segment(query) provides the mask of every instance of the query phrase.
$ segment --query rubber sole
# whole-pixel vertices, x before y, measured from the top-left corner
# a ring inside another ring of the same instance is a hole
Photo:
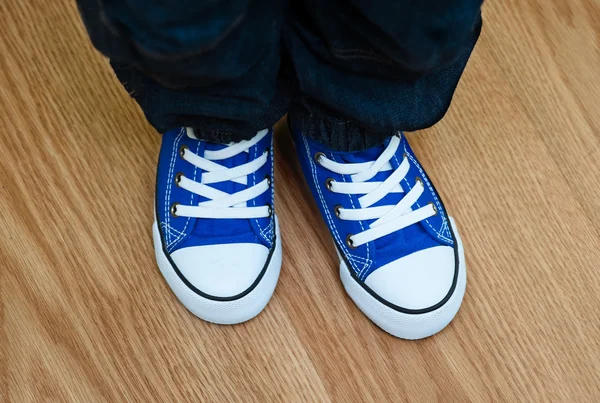
[[[449,218],[457,241],[459,262],[458,277],[455,290],[445,304],[433,311],[421,314],[409,314],[400,312],[382,303],[361,286],[351,274],[343,259],[340,258],[340,277],[346,291],[362,312],[378,326],[385,331],[394,336],[399,338],[413,340],[425,338],[434,335],[446,327],[457,314],[466,290],[466,269],[463,246],[454,221],[451,217]]]
[[[153,234],[156,259],[159,269],[174,293],[183,305],[196,316],[206,321],[218,324],[238,324],[249,320],[255,317],[264,309],[274,292],[279,276],[282,263],[282,248],[278,221],[276,217],[276,240],[275,249],[265,273],[259,283],[249,292],[242,297],[229,301],[219,301],[203,297],[191,289],[181,280],[164,252],[157,223],[153,224]]]

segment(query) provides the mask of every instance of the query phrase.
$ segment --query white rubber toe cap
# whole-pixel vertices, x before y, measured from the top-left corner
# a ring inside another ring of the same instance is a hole
[[[365,284],[383,299],[401,308],[413,310],[417,310],[429,308],[441,302],[447,295],[451,289],[455,272],[455,259],[454,248],[447,246],[437,246],[432,248],[421,250],[387,264],[377,269],[366,278]]]
[[[269,249],[263,245],[247,243],[241,244],[227,244],[196,246],[179,249],[171,254],[171,258],[184,277],[196,288],[200,291],[211,296],[224,298],[236,296],[247,290],[256,280],[265,266],[269,253]]]

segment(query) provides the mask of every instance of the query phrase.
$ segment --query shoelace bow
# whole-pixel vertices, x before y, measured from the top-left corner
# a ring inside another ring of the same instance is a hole
[[[413,211],[412,207],[424,192],[424,186],[421,179],[417,177],[415,185],[397,204],[371,207],[391,193],[405,193],[400,183],[406,176],[409,170],[410,162],[406,153],[401,163],[383,182],[369,181],[380,172],[393,170],[390,161],[394,156],[400,144],[399,136],[393,136],[384,152],[374,161],[362,163],[340,163],[330,160],[322,153],[317,153],[314,158],[323,167],[335,173],[342,175],[350,175],[351,182],[341,182],[328,178],[325,185],[329,191],[340,194],[355,195],[363,195],[358,198],[360,208],[345,208],[335,205],[334,212],[339,219],[353,221],[376,220],[370,224],[368,229],[358,233],[347,235],[346,242],[350,248],[355,248],[395,232],[426,219],[438,213],[432,202]]]
[[[203,157],[190,151],[187,146],[182,146],[180,150],[180,157],[202,171],[201,180],[197,182],[181,174],[176,174],[175,183],[181,188],[207,199],[197,205],[183,205],[179,203],[173,203],[170,210],[172,215],[186,217],[221,219],[240,219],[265,218],[271,216],[272,210],[271,205],[247,207],[247,202],[261,195],[270,189],[270,176],[252,186],[231,194],[208,185],[229,181],[244,185],[248,184],[248,176],[254,173],[267,163],[269,150],[267,150],[257,158],[246,163],[229,168],[216,162],[231,158],[248,151],[268,134],[268,130],[263,130],[250,140],[232,143],[220,150],[206,150]]]

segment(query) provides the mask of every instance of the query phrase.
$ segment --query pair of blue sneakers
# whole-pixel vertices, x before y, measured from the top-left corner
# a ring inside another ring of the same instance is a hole
[[[457,313],[465,292],[466,274],[463,248],[453,220],[448,216],[439,196],[401,133],[388,139],[383,145],[357,152],[337,152],[308,138],[292,127],[292,133],[303,172],[333,239],[339,259],[340,278],[348,294],[365,314],[377,325],[394,336],[407,339],[419,339],[435,334],[446,326]],[[273,134],[271,129],[261,130],[251,140],[222,145],[205,142],[196,138],[192,129],[184,128],[164,133],[158,167],[153,235],[158,266],[175,294],[190,311],[202,319],[219,324],[235,324],[251,319],[263,310],[273,293],[279,276],[282,260],[282,249],[278,222],[274,208],[274,175]]]

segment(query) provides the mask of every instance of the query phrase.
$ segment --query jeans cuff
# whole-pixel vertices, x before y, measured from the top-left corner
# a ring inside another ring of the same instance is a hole
[[[270,128],[288,111],[291,98],[291,89],[282,81],[276,83],[271,100],[267,102],[239,95],[224,93],[220,96],[204,93],[201,87],[190,87],[175,89],[165,87],[136,68],[111,62],[116,75],[130,95],[138,102],[148,121],[160,134],[179,127],[192,127],[198,139],[223,144],[251,139],[259,130]],[[216,109],[221,115],[212,114]]]
[[[391,131],[378,131],[372,130],[363,126],[354,120],[343,117],[325,106],[305,97],[293,102],[288,117],[297,127],[301,128],[303,134],[318,142],[323,144],[336,151],[352,152],[362,150],[376,146],[382,143],[395,132]]]
[[[289,108],[290,97],[286,90],[278,88],[266,111],[261,115],[252,120],[246,121],[200,116],[189,117],[188,126],[192,127],[197,138],[206,141],[215,143],[226,144],[232,142],[238,142],[244,140],[248,140],[254,137],[258,131],[271,128],[282,118]]]
[[[239,121],[209,117],[195,116],[194,121],[191,126],[194,130],[194,134],[198,139],[212,143],[225,144],[247,140],[253,138],[257,132],[263,129],[272,127],[271,119],[267,116],[252,122]],[[276,122],[278,119],[273,118]]]

